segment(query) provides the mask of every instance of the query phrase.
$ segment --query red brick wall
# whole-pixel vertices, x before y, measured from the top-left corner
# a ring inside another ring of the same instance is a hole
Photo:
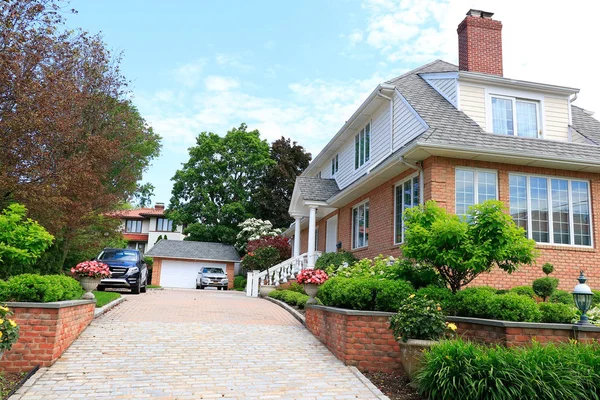
[[[457,29],[459,41],[459,70],[477,72],[503,76],[502,53],[502,39],[501,34],[502,26],[501,22],[486,18],[467,16],[461,23]]]
[[[5,353],[0,362],[0,369],[9,372],[28,372],[38,365],[45,367],[51,366],[63,353],[89,324],[93,320],[95,303],[77,305],[61,308],[12,307],[9,303],[9,307],[15,314],[13,318],[20,327],[20,337],[11,350]]]
[[[162,259],[158,258],[154,258],[153,268],[151,284],[153,285],[160,286],[160,279],[161,273]]]
[[[403,372],[400,360],[400,348],[389,328],[388,315],[349,315],[333,312],[323,308],[307,307],[306,312],[306,326],[320,341],[324,343],[333,354],[347,365],[352,365],[363,371]]]

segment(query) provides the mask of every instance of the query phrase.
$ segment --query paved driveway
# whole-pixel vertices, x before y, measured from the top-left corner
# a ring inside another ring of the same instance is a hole
[[[53,366],[36,374],[37,381],[23,393],[12,398],[32,399],[102,398],[113,399],[327,399],[378,399],[377,395],[348,368],[339,361],[292,316],[276,305],[262,299],[246,298],[243,293],[232,292],[184,290],[149,290],[147,294],[127,297],[127,301],[95,320]]]

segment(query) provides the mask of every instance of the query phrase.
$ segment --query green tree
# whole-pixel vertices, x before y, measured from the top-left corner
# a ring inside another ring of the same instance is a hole
[[[154,195],[155,186],[149,182],[144,184],[138,185],[137,189],[133,196],[136,202],[136,206],[140,208],[144,208],[151,205],[151,199]]]
[[[196,146],[189,149],[190,158],[172,179],[174,183],[168,213],[169,218],[180,224],[188,224],[186,240],[217,241],[233,244],[239,230],[238,224],[254,214],[256,208],[254,196],[261,184],[265,171],[273,162],[269,156],[269,145],[265,140],[261,140],[259,130],[248,131],[245,123],[229,131],[224,137],[208,132],[203,132],[196,138]]]
[[[462,219],[440,207],[433,201],[428,201],[425,205],[408,209],[404,214],[406,230],[404,243],[402,249],[404,255],[420,263],[434,267],[449,286],[454,293],[477,277],[480,273],[489,272],[495,265],[508,273],[514,272],[520,265],[532,263],[536,259],[535,242],[526,237],[523,229],[515,225],[510,215],[504,213],[502,202],[489,200],[481,204],[470,207],[466,219]]]
[[[312,158],[311,154],[305,151],[304,147],[299,145],[289,139],[282,137],[271,144],[270,156],[274,163],[269,166],[265,174],[262,178],[261,184],[255,197],[257,212],[255,217],[265,220],[270,220],[274,227],[283,228],[287,228],[293,220],[288,213],[288,209],[291,199],[296,179],[308,166]]]
[[[14,274],[30,272],[30,268],[41,255],[51,244],[54,238],[38,223],[27,217],[27,209],[21,204],[13,203],[0,213],[0,278],[6,278]]]

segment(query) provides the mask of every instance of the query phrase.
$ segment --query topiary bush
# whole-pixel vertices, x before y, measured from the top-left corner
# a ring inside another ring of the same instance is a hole
[[[550,295],[549,300],[549,302],[554,303],[560,303],[568,305],[574,305],[574,302],[573,295],[567,291],[563,290],[556,290]]]
[[[550,263],[546,263],[542,265],[542,270],[546,275],[547,276],[553,272],[554,270],[554,268],[552,264]]]
[[[437,286],[428,286],[423,288],[418,289],[416,293],[417,297],[422,297],[430,299],[438,303],[441,307],[443,312],[449,315],[455,314],[456,312],[455,296],[450,289],[446,288],[442,288]]]
[[[245,276],[241,275],[238,275],[234,277],[234,289],[237,290],[245,290],[247,282],[247,278]]]
[[[70,277],[61,275],[52,275],[22,274],[10,278],[0,292],[0,296],[4,296],[0,301],[44,302],[49,302],[78,299],[82,296],[83,291],[78,281]]]
[[[315,263],[315,268],[320,269],[326,271],[328,275],[332,275],[333,271],[345,263],[349,265],[355,264],[354,263],[359,260],[350,252],[346,251],[342,251],[338,252],[328,252],[324,253],[319,257]]]
[[[558,285],[559,281],[557,278],[545,277],[534,280],[532,287],[536,295],[540,297],[545,301],[556,289]]]
[[[537,304],[541,313],[541,318],[540,322],[547,323],[558,323],[571,324],[573,320],[578,319],[578,314],[577,310],[574,305],[569,305],[561,303],[544,302],[544,303]]]
[[[534,299],[536,298],[536,294],[531,286],[518,286],[511,288],[508,292],[513,293],[520,295],[524,295]]]
[[[492,313],[489,318],[507,321],[524,322],[540,322],[542,315],[536,302],[528,296],[520,295],[512,293],[501,295],[496,295],[491,301],[491,305],[490,309]]]

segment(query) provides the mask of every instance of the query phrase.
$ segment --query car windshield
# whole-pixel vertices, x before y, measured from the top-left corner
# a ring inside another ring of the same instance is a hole
[[[205,273],[211,273],[220,274],[224,274],[224,273],[223,269],[219,268],[204,268],[202,272]]]
[[[98,256],[98,260],[110,260],[131,261],[137,261],[137,252],[129,250],[105,250]]]

